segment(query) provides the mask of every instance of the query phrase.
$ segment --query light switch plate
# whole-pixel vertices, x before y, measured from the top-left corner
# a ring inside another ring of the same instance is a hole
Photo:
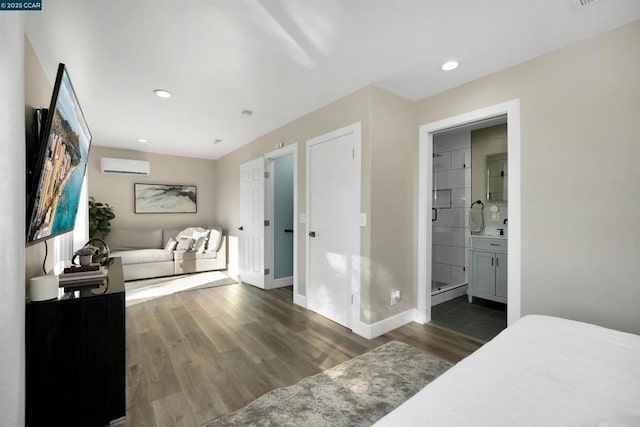
[[[302,223],[306,223],[306,214],[304,213],[300,213],[299,216],[299,222]]]
[[[360,226],[362,227],[366,227],[367,225],[367,214],[365,213],[360,213]]]

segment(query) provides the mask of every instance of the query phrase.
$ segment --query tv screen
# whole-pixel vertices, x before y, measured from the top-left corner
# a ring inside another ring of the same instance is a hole
[[[67,71],[64,64],[59,64],[51,102],[43,129],[36,163],[33,166],[33,186],[29,194],[27,210],[27,245],[73,230],[78,208],[78,204],[87,162],[91,140],[91,136]]]

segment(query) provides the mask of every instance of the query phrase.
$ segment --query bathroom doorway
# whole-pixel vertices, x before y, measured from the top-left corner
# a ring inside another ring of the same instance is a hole
[[[426,323],[432,321],[432,274],[434,269],[433,256],[433,239],[432,220],[434,215],[433,209],[433,156],[434,152],[433,141],[435,136],[452,130],[459,131],[464,129],[473,130],[500,124],[491,121],[506,116],[507,130],[508,180],[506,186],[508,193],[508,246],[506,256],[502,255],[500,265],[508,265],[506,289],[507,315],[507,325],[510,325],[520,318],[521,310],[521,227],[520,191],[521,179],[520,103],[518,99],[513,100],[481,108],[422,125],[419,130],[418,226],[418,259],[423,261],[417,263],[416,273],[417,281],[417,294],[416,321]],[[468,281],[473,274],[471,264],[466,276]],[[474,297],[474,303],[482,300]]]
[[[506,115],[433,134],[432,175],[432,241],[431,322],[483,340],[489,340],[506,327],[506,285],[503,293],[496,295],[496,283],[506,284],[506,253],[508,209],[507,126]],[[498,257],[501,249],[504,248],[504,257]],[[500,269],[501,276],[496,274],[496,268]]]
[[[496,118],[435,134],[433,139],[432,238],[431,322],[484,340],[491,339],[507,326],[506,311],[506,301],[489,294],[474,293],[470,286],[474,279],[472,274],[473,258],[473,242],[476,236],[492,236],[488,244],[506,239],[505,227],[507,211],[508,190],[507,181],[507,136],[506,115]],[[470,216],[475,211],[479,220],[474,222]]]

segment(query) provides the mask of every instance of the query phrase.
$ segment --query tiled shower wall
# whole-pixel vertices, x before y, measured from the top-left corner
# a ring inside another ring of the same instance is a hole
[[[433,205],[437,210],[437,220],[432,222],[433,241],[432,260],[432,290],[436,291],[442,287],[467,283],[470,263],[469,256],[469,242],[468,213],[471,203],[471,141],[470,132],[452,132],[434,136],[434,178]]]

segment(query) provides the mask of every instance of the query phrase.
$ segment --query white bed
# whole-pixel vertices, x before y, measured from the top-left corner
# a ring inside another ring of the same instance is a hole
[[[640,336],[579,322],[547,316],[530,315],[519,320],[471,355],[443,374],[402,405],[376,423],[376,427],[393,426],[444,426],[448,427],[463,426],[608,426],[640,427]]]

